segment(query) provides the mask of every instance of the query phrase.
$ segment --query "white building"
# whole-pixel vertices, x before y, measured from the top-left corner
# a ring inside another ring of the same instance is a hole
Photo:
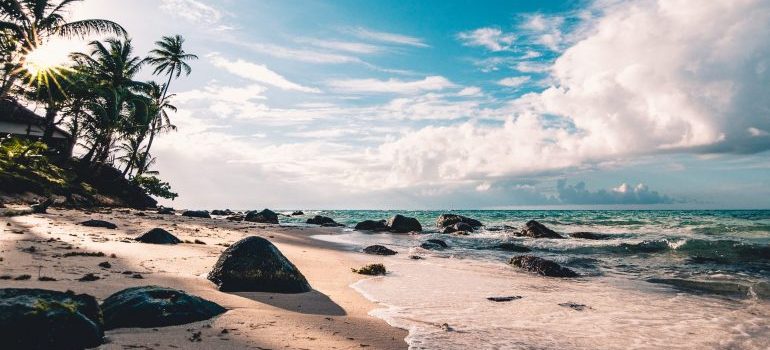
[[[4,99],[0,99],[0,136],[11,135],[31,139],[42,139],[45,128],[45,118],[38,115],[15,101]],[[73,140],[71,135],[60,128],[56,127],[53,134],[53,140],[52,145],[55,150],[68,157],[72,156]]]

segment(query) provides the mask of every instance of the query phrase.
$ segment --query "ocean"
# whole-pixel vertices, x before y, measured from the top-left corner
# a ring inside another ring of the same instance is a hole
[[[305,211],[305,216],[282,219],[283,223],[300,225],[310,215],[325,215],[350,227],[365,219],[385,219],[397,213],[417,218],[425,231],[418,235],[359,232],[347,227],[337,234],[314,237],[335,242],[357,251],[370,244],[382,244],[400,253],[382,260],[390,272],[385,276],[363,280],[351,286],[381,306],[371,314],[410,331],[407,341],[412,349],[696,349],[770,349],[770,210],[677,210],[641,211],[603,210],[354,211]],[[521,271],[507,264],[511,256],[530,254],[552,260],[579,273],[581,277],[573,279],[546,278]],[[515,236],[513,232],[530,220],[536,220],[567,237],[574,232],[589,232],[607,235],[606,239],[535,239]],[[454,213],[477,219],[485,224],[484,228],[467,236],[438,233],[435,219],[442,213]],[[443,239],[450,247],[443,250],[428,250],[418,247],[429,238]],[[529,248],[531,252],[519,253],[498,249],[499,243],[512,243]],[[489,301],[488,297],[511,297],[505,302]]]

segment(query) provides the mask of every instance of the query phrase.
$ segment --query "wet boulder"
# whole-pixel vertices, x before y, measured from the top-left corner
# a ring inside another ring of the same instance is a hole
[[[595,240],[603,240],[611,238],[611,236],[606,234],[597,233],[589,232],[574,232],[576,233],[571,233],[568,235],[572,238],[582,239]]]
[[[372,231],[388,231],[387,220],[366,220],[356,224],[354,228],[357,230]]]
[[[534,238],[565,238],[544,225],[534,220],[531,220],[525,224],[525,228],[515,234],[518,236],[522,236]]]
[[[470,225],[466,223],[462,222],[458,222],[453,225],[446,227],[441,232],[447,234],[451,233],[455,233],[462,232],[466,233],[475,231],[474,230],[474,228]]]
[[[226,209],[224,210],[213,210],[211,213],[211,215],[224,216],[228,215],[232,215],[233,213],[230,209]]]
[[[576,277],[579,275],[572,270],[561,266],[557,263],[546,259],[530,255],[524,255],[511,258],[509,262],[510,265],[544,276],[553,277]]]
[[[227,310],[215,303],[186,293],[180,290],[156,286],[140,286],[126,289],[118,292],[105,299],[101,306],[103,312],[105,329],[126,328],[132,327],[143,328],[160,327],[185,324],[205,320],[223,313]]]
[[[169,232],[163,229],[159,228],[154,228],[140,236],[135,239],[136,240],[143,243],[158,244],[178,244],[183,242]]]
[[[171,214],[175,214],[175,210],[174,208],[166,207],[162,207],[162,206],[157,209],[157,213],[160,214],[168,215]]]
[[[112,229],[116,229],[117,225],[108,221],[91,219],[80,223],[82,226],[93,227]]]
[[[363,249],[364,253],[368,254],[377,255],[385,255],[383,256],[394,255],[398,253],[384,246],[380,245],[373,245],[367,247]]]
[[[293,211],[291,214],[291,216],[303,216],[304,214],[304,212],[302,211]]]
[[[397,233],[422,232],[422,227],[420,223],[417,219],[397,214],[389,219],[386,224],[391,232]]]
[[[0,288],[0,339],[3,349],[59,349],[72,350],[96,347],[101,344],[104,335],[99,307],[94,297],[89,295],[38,289]]]
[[[332,219],[328,217],[317,215],[312,218],[309,219],[305,222],[308,224],[320,225],[323,226],[328,227],[345,226],[343,225],[338,223]]]
[[[274,212],[268,209],[265,209],[259,212],[255,211],[251,211],[247,212],[244,219],[245,221],[261,223],[279,224],[278,215]]]
[[[187,210],[182,213],[182,216],[188,217],[201,218],[211,218],[210,214],[208,211],[202,210]]]
[[[483,225],[480,221],[460,215],[454,214],[442,214],[437,218],[436,223],[437,228],[441,231],[446,228],[451,227],[459,223],[463,223],[467,225],[473,229],[464,231],[472,231],[476,228],[483,226]]]
[[[215,283],[221,291],[230,292],[262,292],[295,293],[307,292],[312,289],[303,275],[272,243],[261,237],[252,236],[243,239],[228,247],[220,256],[213,269],[209,274],[208,279]]]
[[[420,246],[421,248],[429,250],[439,250],[443,249],[448,248],[448,246],[446,242],[442,240],[438,239],[428,239],[427,241],[423,242]]]

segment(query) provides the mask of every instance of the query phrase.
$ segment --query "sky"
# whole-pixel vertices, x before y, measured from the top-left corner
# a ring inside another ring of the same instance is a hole
[[[162,136],[153,148],[161,178],[170,182],[181,197],[165,204],[189,208],[461,209],[512,208],[770,208],[770,2],[765,0],[427,1],[282,0],[278,1],[223,0],[88,0],[72,8],[71,18],[107,18],[126,27],[140,55],[145,55],[162,35],[183,34],[187,51],[198,55],[191,76],[172,81],[173,102],[180,110],[172,117],[179,130]],[[144,69],[143,78],[150,79],[150,69]]]

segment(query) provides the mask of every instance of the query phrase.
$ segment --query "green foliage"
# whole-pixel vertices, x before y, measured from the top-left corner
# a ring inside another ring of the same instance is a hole
[[[170,183],[166,182],[163,182],[158,178],[154,176],[138,176],[133,179],[135,183],[141,187],[150,195],[162,198],[174,200],[179,195],[171,191]]]
[[[47,146],[42,142],[23,139],[16,137],[6,136],[0,140],[0,166],[4,169],[14,169],[23,166],[32,169],[41,169],[48,165],[48,160],[44,153],[47,151]]]

